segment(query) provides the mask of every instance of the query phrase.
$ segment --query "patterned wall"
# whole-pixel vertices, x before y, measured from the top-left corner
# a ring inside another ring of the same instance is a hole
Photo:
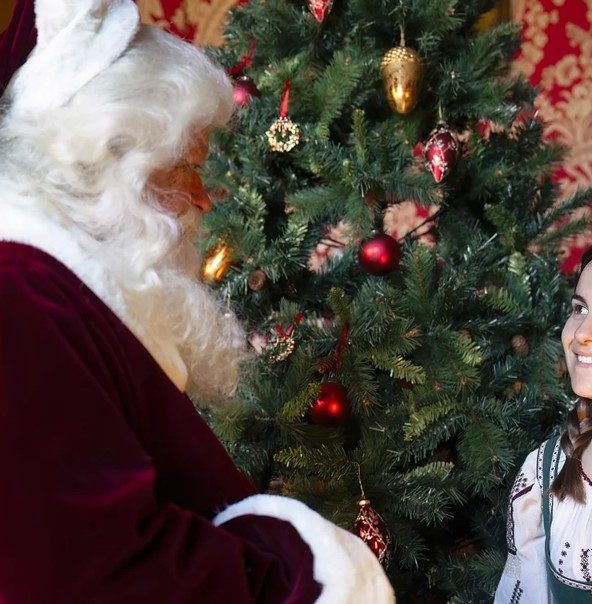
[[[536,103],[540,116],[546,123],[547,135],[565,145],[569,154],[556,176],[564,195],[569,195],[578,187],[592,187],[592,0],[515,0],[513,7],[515,19],[523,24],[523,40],[520,53],[515,62],[515,70],[524,74],[531,82],[540,88]],[[583,249],[592,243],[592,235],[588,234],[569,241],[564,247],[563,269],[569,273],[577,266]]]
[[[228,9],[235,5],[237,0],[137,0],[144,22],[158,24],[200,45],[209,44],[219,45],[222,41],[222,33]]]

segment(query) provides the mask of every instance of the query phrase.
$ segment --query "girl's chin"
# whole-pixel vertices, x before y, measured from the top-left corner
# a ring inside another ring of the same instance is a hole
[[[572,383],[572,389],[575,394],[580,397],[584,398],[588,398],[592,399],[592,384]]]

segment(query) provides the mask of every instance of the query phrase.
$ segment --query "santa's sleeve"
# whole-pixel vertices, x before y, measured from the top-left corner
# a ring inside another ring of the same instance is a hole
[[[495,595],[494,604],[512,604],[516,602],[523,604],[549,604],[552,600],[548,588],[545,552],[545,537],[542,513],[542,487],[537,472],[538,449],[529,454],[516,478],[509,498],[507,524],[507,543],[508,551],[507,560]]]
[[[15,604],[185,604],[300,603],[394,602],[393,592],[378,562],[358,538],[332,525],[302,504],[285,498],[254,496],[224,511],[213,521],[155,496],[156,470],[126,420],[120,404],[112,397],[103,352],[92,338],[80,309],[43,271],[26,271],[23,267],[0,263],[0,601]]]

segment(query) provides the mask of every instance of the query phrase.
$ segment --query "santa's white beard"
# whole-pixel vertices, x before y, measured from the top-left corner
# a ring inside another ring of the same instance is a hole
[[[199,280],[200,258],[195,242],[200,223],[199,211],[192,209],[179,218],[182,228],[182,234],[161,261],[145,268],[143,282],[150,285],[139,288],[131,288],[122,283],[123,294],[132,315],[147,331],[153,340],[177,348],[188,374],[187,392],[199,403],[212,404],[232,394],[236,387],[240,362],[246,358],[246,340],[244,332],[232,311],[217,300],[212,290]]]
[[[246,338],[233,313],[216,299],[212,291],[199,280],[200,259],[195,244],[201,220],[199,211],[191,206],[180,218],[162,208],[182,207],[184,192],[157,191],[147,183],[146,176],[155,168],[146,165],[145,154],[129,152],[115,162],[110,154],[91,168],[79,162],[59,162],[52,156],[34,151],[25,137],[3,138],[0,131],[0,149],[4,162],[0,175],[3,207],[41,216],[63,234],[65,247],[77,249],[72,257],[82,257],[80,271],[86,281],[144,344],[163,369],[175,371],[175,384],[186,389],[199,403],[215,403],[230,395],[236,387],[240,362],[245,359]],[[59,259],[67,255],[57,242],[48,241],[45,247]],[[31,220],[23,221],[21,231]],[[170,203],[162,203],[163,194]]]

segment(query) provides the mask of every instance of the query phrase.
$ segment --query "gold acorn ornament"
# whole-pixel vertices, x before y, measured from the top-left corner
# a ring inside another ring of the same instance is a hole
[[[400,45],[387,51],[381,62],[380,70],[383,79],[385,95],[390,106],[396,113],[407,114],[413,110],[417,103],[425,70],[425,63],[418,53],[405,45],[404,31],[401,27],[401,38]]]
[[[211,283],[218,283],[224,279],[232,263],[233,253],[232,249],[225,240],[221,240],[207,252],[202,263],[201,270],[201,276],[203,281]]]

